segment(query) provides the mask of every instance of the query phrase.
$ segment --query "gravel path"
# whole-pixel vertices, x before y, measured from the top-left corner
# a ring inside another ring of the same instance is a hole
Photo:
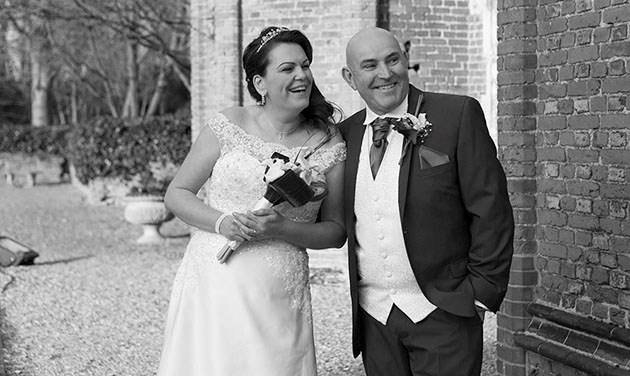
[[[40,253],[35,265],[0,269],[0,376],[51,376],[55,375],[134,376],[155,375],[161,346],[164,323],[172,281],[188,240],[188,229],[178,219],[167,223],[161,231],[170,238],[161,246],[141,246],[134,243],[141,229],[124,221],[121,206],[91,206],[84,203],[79,192],[69,185],[46,185],[20,189],[0,185],[0,234],[12,237],[32,247]],[[313,252],[311,273],[314,319],[319,376],[364,375],[360,360],[352,358],[350,348],[349,298],[342,251]],[[496,317],[489,314],[486,321],[483,376],[495,375]]]

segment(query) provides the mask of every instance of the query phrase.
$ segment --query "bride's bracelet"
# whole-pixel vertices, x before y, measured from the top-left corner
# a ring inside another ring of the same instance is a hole
[[[215,223],[214,230],[215,228],[215,233],[220,234],[220,227],[225,218],[229,216],[231,214],[226,213],[222,213],[216,221]]]

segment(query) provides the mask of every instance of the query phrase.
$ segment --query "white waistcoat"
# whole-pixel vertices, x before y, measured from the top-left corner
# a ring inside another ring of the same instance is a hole
[[[426,299],[418,285],[409,262],[404,242],[398,201],[399,159],[401,155],[403,136],[394,130],[388,136],[389,143],[375,181],[372,177],[369,160],[372,132],[369,125],[364,135],[357,173],[354,210],[357,218],[356,225],[357,251],[359,280],[359,304],[369,314],[384,325],[394,304],[414,322],[419,322],[431,313],[436,307]]]

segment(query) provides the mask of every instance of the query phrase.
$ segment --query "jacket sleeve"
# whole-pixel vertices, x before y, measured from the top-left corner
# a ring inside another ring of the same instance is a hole
[[[506,176],[497,156],[496,148],[488,132],[483,112],[478,102],[472,98],[467,98],[464,103],[457,147],[457,161],[461,195],[469,217],[471,239],[468,268],[469,272],[468,278],[474,289],[475,299],[482,303],[493,312],[497,311],[506,293],[513,251],[514,221],[508,194]]]

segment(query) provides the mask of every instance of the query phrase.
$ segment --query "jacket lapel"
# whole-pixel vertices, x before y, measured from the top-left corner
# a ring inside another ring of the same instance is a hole
[[[402,224],[404,216],[404,212],[407,194],[409,175],[411,160],[412,157],[415,153],[415,148],[412,146],[406,155],[400,168],[399,177],[399,189],[398,194],[399,206],[399,210]],[[408,107],[407,112],[416,116],[418,115],[424,94],[420,91],[410,84],[409,88]]]
[[[345,205],[346,213],[354,213],[355,192],[356,184],[356,177],[358,169],[359,159],[363,137],[366,127],[363,123],[365,119],[365,110],[361,110],[357,115],[351,124],[349,124],[346,140],[347,148],[347,155],[345,169],[346,169],[345,190]]]

